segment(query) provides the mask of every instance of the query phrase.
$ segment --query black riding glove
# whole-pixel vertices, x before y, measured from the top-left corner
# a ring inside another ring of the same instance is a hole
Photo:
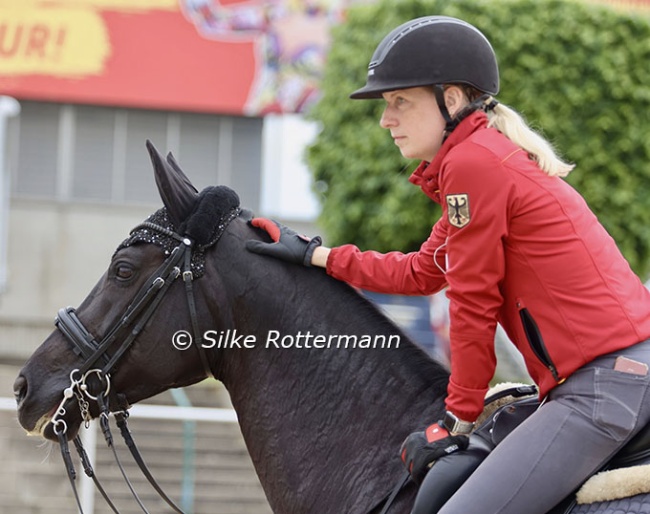
[[[453,436],[443,427],[437,423],[431,425],[424,431],[415,432],[409,435],[402,444],[400,451],[401,459],[414,481],[420,485],[434,462],[439,458],[457,451],[467,449],[469,442],[469,437],[462,435]]]
[[[297,234],[295,231],[275,221],[264,218],[254,218],[249,222],[253,226],[265,230],[275,243],[267,243],[255,240],[250,240],[246,242],[246,247],[249,251],[260,254],[274,257],[291,263],[300,264],[309,267],[311,266],[311,261],[315,248],[322,244],[322,239],[318,236],[311,238]]]

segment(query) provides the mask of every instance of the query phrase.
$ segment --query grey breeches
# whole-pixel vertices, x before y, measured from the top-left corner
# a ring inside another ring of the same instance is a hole
[[[622,355],[634,360],[650,365],[650,340],[626,349],[600,357],[576,371],[565,382],[554,389],[540,408],[511,433],[486,459],[444,506],[438,514],[544,514],[577,488],[637,432],[650,421],[650,375],[643,376],[614,370],[615,358]]]

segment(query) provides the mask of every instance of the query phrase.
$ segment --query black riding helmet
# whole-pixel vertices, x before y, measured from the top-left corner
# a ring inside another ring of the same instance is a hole
[[[444,16],[428,16],[409,21],[396,28],[387,35],[376,48],[369,65],[366,85],[349,96],[354,99],[380,98],[385,91],[421,86],[456,83],[468,84],[485,93],[496,95],[499,89],[499,73],[495,54],[487,38],[475,27],[461,20]]]
[[[471,24],[455,18],[444,16],[428,16],[415,19],[398,26],[383,39],[376,49],[369,64],[366,85],[349,96],[353,99],[368,99],[381,98],[384,92],[427,85],[438,86],[434,89],[440,109],[448,124],[452,123],[444,103],[442,84],[467,84],[488,95],[496,95],[499,90],[499,73],[496,57],[491,45],[485,36]]]

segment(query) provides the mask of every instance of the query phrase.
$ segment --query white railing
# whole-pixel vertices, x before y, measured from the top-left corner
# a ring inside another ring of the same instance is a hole
[[[128,409],[131,417],[151,419],[169,419],[182,421],[238,422],[237,416],[234,410],[221,408],[183,407],[168,405],[159,405],[137,404]],[[4,397],[0,397],[0,410],[9,411],[16,411],[16,401],[12,398]]]

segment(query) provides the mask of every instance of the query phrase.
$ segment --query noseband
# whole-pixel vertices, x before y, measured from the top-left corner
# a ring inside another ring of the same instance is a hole
[[[114,446],[108,420],[110,412],[109,397],[114,399],[113,403],[119,406],[117,411],[113,412],[122,435],[136,462],[145,476],[163,499],[179,514],[183,512],[166,496],[149,471],[136,446],[126,424],[128,404],[123,396],[111,391],[110,375],[118,362],[135,341],[154,313],[172,284],[181,276],[184,282],[193,335],[206,377],[213,376],[205,350],[201,344],[202,336],[200,332],[192,284],[195,277],[192,258],[196,248],[192,240],[178,234],[171,229],[147,220],[130,231],[132,235],[139,231],[152,234],[148,241],[155,242],[162,238],[173,241],[175,245],[161,266],[147,279],[123,314],[99,342],[83,324],[72,307],[60,309],[54,324],[71,344],[75,353],[84,359],[83,365],[70,373],[70,386],[65,389],[62,400],[51,420],[54,432],[58,437],[65,465],[79,510],[83,514],[81,505],[74,482],[76,474],[71,459],[66,435],[67,425],[64,419],[67,403],[76,399],[86,428],[91,419],[89,401],[97,402],[100,413],[100,423],[105,439],[113,454],[127,484],[143,512],[148,512],[138,497],[124,472]],[[85,471],[114,512],[118,512],[97,479],[78,436],[73,440]],[[199,251],[216,243],[232,220],[240,214],[240,208],[234,208],[220,219],[213,240]],[[100,393],[91,393],[90,377],[95,379],[93,385],[99,380]],[[108,349],[119,343],[116,350],[109,354]]]

